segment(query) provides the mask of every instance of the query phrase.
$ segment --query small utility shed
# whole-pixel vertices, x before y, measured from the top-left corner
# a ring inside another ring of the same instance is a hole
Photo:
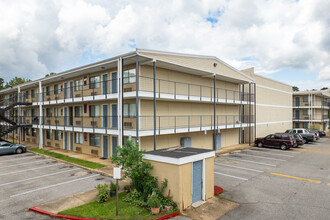
[[[175,147],[173,148],[169,148],[146,152],[144,156],[145,160],[150,162],[154,167],[151,173],[153,176],[157,177],[159,181],[163,181],[165,178],[168,179],[168,186],[165,195],[169,192],[171,197],[178,205],[178,207],[181,211],[186,208],[199,201],[204,201],[210,198],[214,195],[214,160],[215,152],[211,150],[195,148],[181,147]]]

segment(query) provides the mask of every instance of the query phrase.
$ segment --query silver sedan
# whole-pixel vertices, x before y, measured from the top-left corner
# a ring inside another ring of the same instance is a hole
[[[26,147],[22,146],[24,145],[18,144],[12,144],[8,142],[1,141],[0,144],[0,155],[11,154],[15,153],[18,154],[25,153],[26,151]]]

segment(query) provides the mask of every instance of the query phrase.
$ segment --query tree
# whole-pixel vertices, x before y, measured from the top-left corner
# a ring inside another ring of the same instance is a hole
[[[48,76],[56,75],[56,73],[52,72],[50,73],[45,75],[45,77],[50,77]]]
[[[32,81],[29,79],[27,79],[19,77],[14,77],[13,79],[8,82],[6,82],[5,88],[7,88],[22,84],[28,82]]]
[[[0,78],[0,90],[4,89],[5,87],[4,88],[4,83],[5,83],[3,78]]]
[[[292,89],[295,93],[296,92],[300,90],[299,89],[297,86],[293,86]]]
[[[327,90],[328,88],[329,87],[325,87],[321,88],[321,90]]]

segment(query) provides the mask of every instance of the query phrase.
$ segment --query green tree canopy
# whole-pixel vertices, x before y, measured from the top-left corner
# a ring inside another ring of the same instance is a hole
[[[297,86],[293,86],[292,89],[292,90],[296,92],[297,91],[299,91],[299,88]]]
[[[329,87],[325,87],[321,88],[321,90],[327,90],[328,88]]]
[[[47,77],[57,74],[53,72],[52,72],[50,73],[45,75],[45,77]]]
[[[8,82],[7,81],[4,88],[7,88],[22,84],[28,82],[32,81],[29,79],[19,77],[15,77],[12,79]]]
[[[5,88],[4,85],[5,82],[3,78],[0,78],[0,90],[4,89]]]

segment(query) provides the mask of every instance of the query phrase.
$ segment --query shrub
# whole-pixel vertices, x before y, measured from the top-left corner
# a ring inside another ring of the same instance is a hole
[[[107,184],[99,184],[95,187],[98,191],[97,196],[97,202],[99,203],[103,203],[107,201],[108,201],[109,197],[109,185]]]
[[[111,182],[110,185],[110,192],[116,192],[116,184],[113,182]],[[118,189],[119,191],[119,186]]]
[[[131,185],[126,185],[122,188],[128,193],[129,193],[131,189]]]
[[[141,192],[140,194],[135,188],[131,193],[127,194],[127,195],[124,199],[124,201],[136,206],[143,207],[147,207],[147,203],[145,202],[141,196]]]
[[[161,203],[157,195],[156,194],[151,196],[150,196],[147,203],[149,207],[153,208],[157,208],[160,207]]]

